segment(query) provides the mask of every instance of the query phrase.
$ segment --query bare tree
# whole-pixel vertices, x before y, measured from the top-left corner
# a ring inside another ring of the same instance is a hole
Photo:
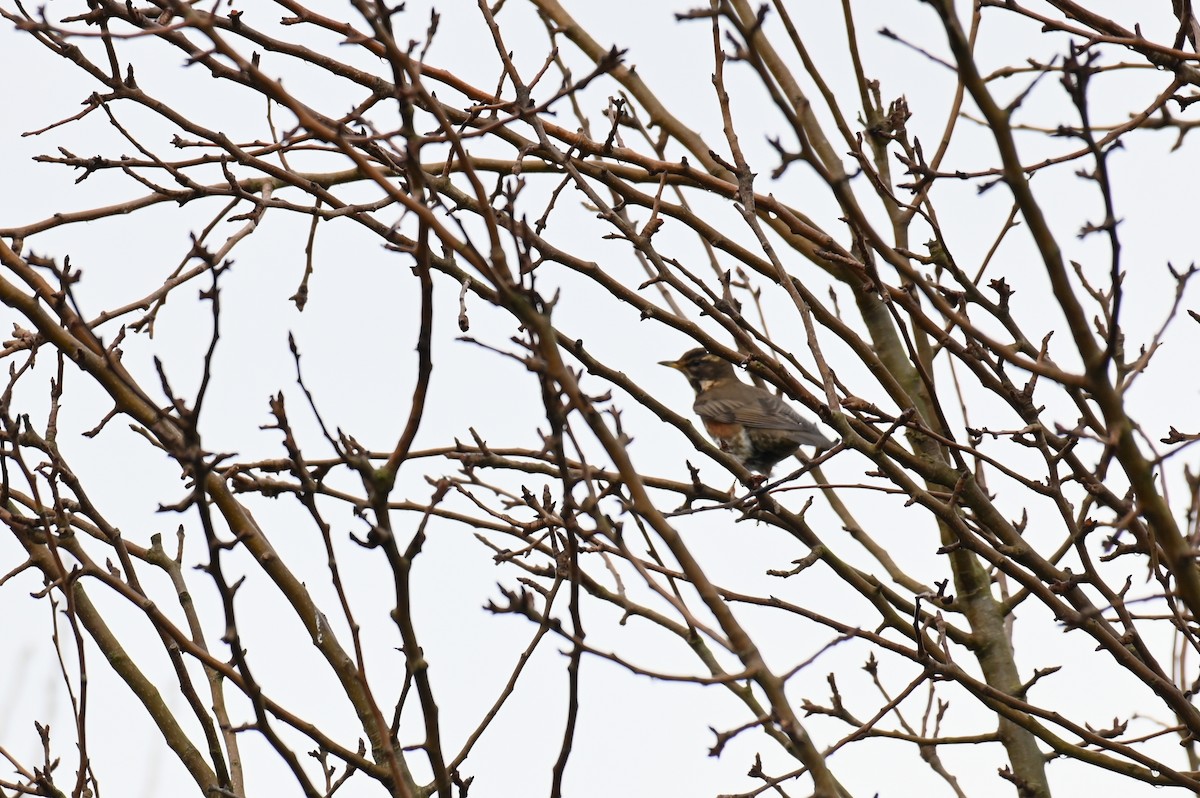
[[[1200,75],[1191,2],[1117,4],[1114,18],[1068,0],[811,4],[722,0],[636,24],[682,68],[679,89],[656,88],[638,53],[607,45],[555,0],[505,0],[432,12],[377,3],[59,2],[40,9],[0,0],[14,38],[41,46],[14,81],[66,64],[80,80],[53,90],[84,105],[52,124],[8,107],[46,147],[39,163],[77,178],[43,219],[0,218],[0,298],[13,321],[0,412],[0,512],[11,535],[0,594],[32,593],[43,604],[73,727],[7,728],[0,794],[98,796],[124,716],[104,703],[119,693],[204,796],[270,794],[492,795],[501,768],[519,769],[529,792],[642,794],[620,780],[621,755],[586,750],[587,726],[607,705],[662,744],[696,731],[693,718],[646,711],[614,684],[686,685],[738,707],[711,715],[707,754],[733,764],[708,795],[1077,794],[1082,783],[1123,795],[1142,785],[1200,791],[1197,527],[1194,323],[1180,314],[1194,269],[1173,267],[1161,252],[1195,251],[1194,230],[1168,223],[1156,196],[1184,187],[1189,110]],[[820,423],[833,444],[758,475],[692,417],[686,385],[655,364],[696,346],[718,356]],[[533,705],[527,740],[504,742],[505,714]],[[469,622],[453,609],[461,594],[492,598]],[[663,773],[652,794],[695,791],[680,773]],[[485,671],[491,699],[464,698]],[[611,26],[617,9],[583,3]],[[1174,155],[1151,154],[1175,134]]]

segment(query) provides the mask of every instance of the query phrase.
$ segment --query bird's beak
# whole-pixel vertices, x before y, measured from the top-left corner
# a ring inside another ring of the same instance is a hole
[[[678,370],[683,370],[683,368],[679,362],[675,361],[660,361],[659,364],[660,365],[672,368]]]

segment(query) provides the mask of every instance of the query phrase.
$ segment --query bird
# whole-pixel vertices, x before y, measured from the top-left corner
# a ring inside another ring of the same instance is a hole
[[[721,449],[732,456],[748,469],[767,477],[777,463],[796,452],[801,445],[811,445],[818,451],[830,448],[835,444],[822,434],[815,423],[806,419],[785,402],[767,390],[741,381],[731,363],[703,348],[688,350],[676,361],[660,361],[660,365],[678,370],[687,377],[696,394],[693,410],[701,419],[706,430]]]

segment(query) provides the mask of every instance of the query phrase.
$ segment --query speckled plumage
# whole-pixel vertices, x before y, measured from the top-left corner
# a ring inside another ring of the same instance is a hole
[[[665,361],[661,364],[684,372],[696,393],[693,408],[718,446],[751,470],[767,475],[775,464],[796,452],[801,445],[810,445],[819,450],[831,447],[833,443],[820,432],[816,424],[806,419],[786,403],[770,392],[739,380],[731,363],[698,347],[689,351],[675,361]]]

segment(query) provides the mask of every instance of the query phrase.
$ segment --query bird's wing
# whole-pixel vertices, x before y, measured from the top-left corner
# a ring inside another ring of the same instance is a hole
[[[745,391],[743,396],[722,396],[717,392],[708,392],[713,395],[698,397],[693,408],[699,416],[723,423],[738,423],[747,427],[778,430],[793,433],[799,443],[823,448],[832,446],[832,442],[822,434],[816,424],[806,419],[785,402],[764,390]]]

